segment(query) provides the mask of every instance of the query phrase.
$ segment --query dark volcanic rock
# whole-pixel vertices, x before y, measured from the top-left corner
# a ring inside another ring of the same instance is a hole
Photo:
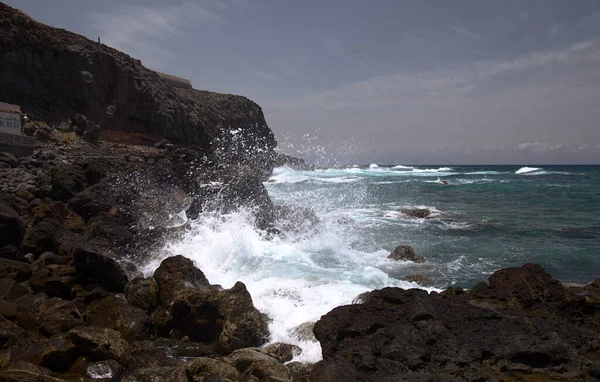
[[[578,296],[569,294],[538,266],[526,265],[520,268],[511,268],[499,271],[490,277],[490,285],[486,294],[471,292],[456,293],[452,290],[440,294],[414,289],[387,288],[371,292],[364,303],[336,308],[319,320],[313,329],[322,346],[324,360],[317,364],[311,375],[311,381],[348,380],[386,381],[409,380],[515,380],[521,375],[529,375],[533,378],[581,380],[590,368],[598,366],[598,359],[593,360],[587,356],[600,350],[599,306],[586,303]]]
[[[161,264],[155,271],[154,276],[159,289],[159,299],[161,304],[166,307],[171,305],[176,293],[187,286],[196,287],[208,286],[210,284],[201,270],[195,267],[192,261],[184,256],[178,255],[163,260]]]
[[[119,293],[123,293],[125,285],[129,280],[125,271],[115,260],[108,256],[91,251],[81,247],[76,249],[75,254],[75,265],[78,279],[85,283],[97,284],[103,286],[106,290]]]
[[[82,354],[88,357],[92,360],[99,361],[113,359],[122,363],[122,361],[127,359],[130,348],[129,344],[121,337],[120,333],[112,329],[89,327],[79,327],[72,329],[69,333],[69,337]]]
[[[83,313],[85,319],[86,325],[91,326],[108,328],[116,330],[121,333],[124,339],[130,342],[137,340],[143,340],[148,338],[148,328],[150,321],[147,312],[144,310],[128,304],[126,300],[120,295],[116,295],[92,302],[89,306]]]
[[[267,125],[260,107],[245,97],[213,93],[191,89],[180,89],[172,87],[155,72],[147,69],[138,61],[116,50],[73,33],[41,24],[5,4],[0,4],[0,44],[2,51],[0,58],[0,100],[20,105],[27,114],[33,115],[38,119],[59,124],[77,114],[83,114],[89,122],[97,123],[101,130],[109,129],[127,132],[146,133],[176,141],[192,142],[205,147],[222,147],[224,151],[243,156],[252,147],[271,148],[275,146],[274,136]],[[44,70],[38,70],[43,64]]]
[[[33,253],[34,255],[38,256],[45,252],[61,253],[62,252],[69,252],[69,247],[73,244],[74,236],[59,222],[53,219],[45,219],[40,222],[28,228],[23,241],[25,251]]]
[[[171,325],[173,333],[181,337],[187,336],[192,340],[215,345],[216,349],[223,353],[229,353],[237,349],[262,345],[268,337],[268,328],[266,316],[262,314],[254,307],[252,300],[243,283],[238,282],[229,290],[219,290],[213,287],[195,288],[186,288],[176,293],[172,306],[172,314]]]
[[[419,263],[425,262],[424,257],[416,254],[413,248],[407,245],[403,245],[395,248],[392,252],[388,257],[388,259],[405,261],[409,261]]]
[[[30,264],[24,262],[0,258],[0,278],[8,278],[13,279],[19,282],[28,279],[31,275],[31,268]]]
[[[410,217],[419,218],[426,218],[430,216],[431,212],[429,209],[423,208],[402,208],[404,209],[400,209],[400,212]]]
[[[17,248],[21,248],[24,235],[25,235],[25,224],[14,209],[4,204],[0,204],[0,248],[9,245],[15,246]]]
[[[135,279],[126,284],[124,293],[127,300],[130,304],[139,308],[149,311],[154,310],[158,304],[158,286],[154,278],[145,278],[147,279],[139,278]]]
[[[44,335],[51,336],[63,332],[65,332],[79,325],[83,324],[83,319],[81,314],[73,302],[62,300],[58,298],[51,298],[42,302],[39,308],[39,318],[40,330]]]
[[[42,355],[41,356],[41,366],[42,366],[57,372],[66,372],[76,360],[78,356],[78,349],[71,341],[67,333],[61,333],[51,338],[45,343]]]

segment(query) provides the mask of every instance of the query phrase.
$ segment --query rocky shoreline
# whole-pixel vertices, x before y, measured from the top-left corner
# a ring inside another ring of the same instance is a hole
[[[269,340],[269,318],[256,309],[244,283],[238,282],[230,290],[212,284],[184,253],[163,253],[163,244],[186,232],[188,219],[198,219],[206,211],[226,213],[243,207],[252,211],[256,228],[267,237],[277,234],[276,221],[313,223],[316,217],[311,211],[273,205],[263,184],[276,166],[287,164],[298,169],[307,168],[303,161],[273,152],[276,143],[259,106],[243,97],[169,87],[159,76],[125,54],[72,33],[42,25],[16,10],[0,3],[0,100],[21,104],[30,117],[23,130],[39,142],[33,157],[19,158],[0,152],[0,381],[313,381],[593,381],[600,380],[600,279],[581,287],[564,286],[535,264],[501,270],[468,291],[452,287],[441,293],[387,288],[363,294],[351,305],[339,307],[303,328],[322,344],[323,360],[313,365],[291,362],[301,349],[289,344],[266,344]],[[398,260],[424,261],[407,247],[398,247],[392,257]],[[152,275],[143,275],[137,267],[155,258],[165,258]],[[418,218],[425,212],[411,211]]]

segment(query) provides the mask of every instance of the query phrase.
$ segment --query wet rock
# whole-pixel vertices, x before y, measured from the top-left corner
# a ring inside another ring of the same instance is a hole
[[[229,353],[237,349],[262,345],[268,336],[268,327],[266,316],[260,313],[253,305],[252,300],[243,283],[237,282],[232,289],[224,290],[218,290],[214,288],[187,288],[177,293],[171,309],[172,313],[171,325],[175,334],[180,337],[187,336],[192,340],[209,344],[213,343],[218,351],[225,353]]]
[[[58,266],[63,268],[57,268],[53,269],[49,267],[44,267],[38,270],[29,280],[29,284],[34,293],[43,293],[53,297],[58,297],[62,299],[69,299],[71,294],[71,289],[76,283],[72,266]]]
[[[45,252],[62,253],[58,250],[64,248],[65,245],[73,240],[61,223],[53,219],[45,219],[40,222],[28,228],[23,240],[24,250],[38,256]]]
[[[36,342],[40,338],[33,333],[29,332],[3,317],[0,317],[0,349],[15,346],[24,346],[32,344]]]
[[[79,233],[83,232],[85,228],[85,223],[81,217],[72,211],[62,202],[53,202],[47,203],[43,203],[33,208],[31,212],[32,224],[36,224],[39,223],[45,219],[52,219],[64,225],[68,229],[74,232]]]
[[[5,300],[4,298],[0,298],[0,315],[6,318],[12,319],[16,317],[17,313],[17,304],[13,302]]]
[[[85,189],[87,185],[85,172],[82,168],[76,165],[64,165],[55,168],[52,174],[52,198],[56,200],[67,201],[77,194]]]
[[[161,264],[155,271],[154,276],[159,289],[159,301],[164,306],[170,306],[178,290],[187,287],[201,287],[210,285],[208,281],[200,269],[196,268],[191,260],[180,255],[167,258]]]
[[[419,274],[416,274],[412,275],[408,275],[403,278],[406,281],[412,282],[418,284],[422,286],[431,286],[432,284],[431,280],[428,276]]]
[[[430,216],[431,215],[431,211],[429,209],[425,208],[403,208],[399,210],[399,211],[405,215],[415,218],[426,218]]]
[[[289,379],[289,374],[288,369],[274,358],[264,353],[260,349],[247,348],[235,351],[226,358],[228,362],[235,366],[238,371],[242,373],[249,373],[260,379],[271,377],[279,378],[285,380]]]
[[[270,356],[276,359],[281,363],[284,363],[292,360],[296,356],[301,355],[301,348],[295,345],[283,343],[273,343],[263,348],[263,351]]]
[[[455,293],[448,291],[441,294],[415,289],[386,288],[371,292],[364,303],[335,308],[316,323],[314,331],[322,346],[324,360],[317,364],[311,375],[311,381],[340,380],[518,380],[520,375],[535,375],[567,380],[576,379],[586,371],[582,365],[588,362],[597,365],[599,361],[590,361],[587,355],[590,350],[599,348],[600,337],[596,320],[599,312],[597,308],[584,303],[585,299],[566,290],[537,266],[527,265],[519,268],[509,268],[498,272],[490,277],[489,284],[478,287],[483,293],[474,290]]]
[[[8,365],[17,363],[24,362],[30,363],[34,365],[40,365],[42,356],[44,349],[44,344],[29,344],[31,345],[19,346],[12,346],[0,352],[0,369],[5,367]]]
[[[24,329],[39,331],[39,309],[41,305],[48,297],[45,293],[39,293],[37,294],[26,294],[16,299],[18,313],[14,322]]]
[[[185,368],[189,376],[196,376],[200,375],[207,376],[211,375],[220,377],[232,381],[237,381],[241,379],[241,375],[233,365],[225,360],[209,358],[200,358],[189,361],[185,364]]]
[[[129,230],[127,222],[123,221],[121,218],[113,216],[108,213],[102,212],[92,218],[88,221],[84,236],[86,243],[101,245],[107,248],[115,248],[129,243],[133,240],[133,236]]]
[[[294,337],[301,341],[318,342],[314,335],[313,331],[315,322],[306,322],[298,326],[293,329],[290,334]]]
[[[83,325],[83,319],[81,314],[75,305],[72,301],[66,301],[59,298],[51,298],[42,302],[39,308],[39,317],[40,331],[47,336],[52,336],[59,333],[67,331],[79,325]]]
[[[409,261],[417,263],[421,263],[425,262],[425,258],[423,256],[417,255],[412,247],[406,245],[402,245],[395,248],[392,252],[388,257],[388,259],[404,261]]]
[[[310,376],[314,365],[310,364],[305,364],[298,362],[292,362],[285,365],[287,367],[291,380],[295,382],[309,382]]]
[[[110,292],[122,293],[128,280],[127,274],[117,262],[109,256],[102,254],[80,247],[75,250],[74,261],[77,273],[77,277],[80,282],[100,285]]]
[[[158,286],[154,278],[136,278],[126,284],[124,293],[127,300],[130,304],[139,308],[149,311],[151,311],[155,309],[158,303]]]
[[[90,363],[85,369],[85,376],[93,380],[117,380],[121,374],[123,370],[122,366],[118,362],[114,360],[108,360],[104,361]]]
[[[23,261],[27,260],[25,259],[24,253],[22,249],[22,245],[17,246],[13,245],[7,245],[3,247],[0,247],[0,258],[4,258],[12,260]]]
[[[6,278],[13,279],[18,282],[26,280],[31,276],[31,268],[30,264],[24,262],[0,258],[0,278]]]
[[[129,370],[124,373],[122,381],[125,382],[160,381],[169,382],[188,382],[187,375],[184,366],[174,367],[169,367],[152,366],[148,367],[140,368],[133,370]]]
[[[84,221],[89,221],[94,216],[96,216],[101,213],[109,211],[112,207],[107,197],[112,192],[110,184],[107,182],[101,182],[93,186],[87,188],[83,191],[79,193],[69,200],[68,205],[73,211],[84,219]]]
[[[0,297],[10,301],[15,299],[27,293],[28,292],[27,288],[22,285],[18,283],[13,279],[5,278],[0,279]]]
[[[21,248],[26,229],[25,224],[17,212],[11,207],[5,204],[0,204],[0,247],[11,245],[17,248]]]
[[[119,332],[111,329],[90,327],[78,327],[73,329],[69,333],[69,337],[82,354],[88,357],[93,361],[99,361],[111,359],[117,360],[120,364],[127,359],[130,348],[129,344],[122,337]]]
[[[51,371],[27,362],[17,362],[10,365],[5,369],[0,371],[0,380],[8,382],[35,382],[39,381],[48,382],[61,382],[65,380],[51,376]]]
[[[45,343],[41,357],[41,366],[45,367],[53,371],[60,372],[67,372],[76,360],[78,356],[78,349],[71,341],[67,333],[61,333],[52,337]]]
[[[122,337],[126,340],[130,342],[137,340],[143,340],[148,338],[148,327],[150,323],[149,317],[146,311],[128,304],[122,296],[116,295],[92,302],[89,306],[83,313],[85,320],[87,326],[101,327],[113,329],[121,333]]]

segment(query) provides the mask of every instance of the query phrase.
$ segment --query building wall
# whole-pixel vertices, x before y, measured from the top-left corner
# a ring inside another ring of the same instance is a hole
[[[6,112],[0,111],[0,132],[10,134],[21,135],[21,119],[19,114],[15,113]]]
[[[0,132],[0,152],[8,152],[20,157],[21,156],[28,156],[32,154],[34,150],[36,142],[34,138],[22,135],[11,134]]]

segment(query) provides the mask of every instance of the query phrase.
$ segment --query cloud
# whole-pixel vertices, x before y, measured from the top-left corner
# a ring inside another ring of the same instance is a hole
[[[562,143],[554,144],[539,142],[522,142],[517,145],[517,149],[521,151],[530,152],[538,154],[546,153],[550,151],[555,151],[560,150],[564,147]]]
[[[468,39],[472,41],[477,42],[481,41],[481,40],[480,36],[470,31],[470,30],[463,26],[452,25],[450,28],[459,35]]]
[[[164,59],[172,57],[173,53],[169,48],[169,44],[185,36],[187,30],[200,25],[213,25],[223,23],[224,19],[219,13],[235,5],[246,5],[243,0],[230,0],[228,1],[212,1],[196,2],[188,1],[175,5],[157,8],[143,5],[137,5],[123,4],[106,12],[87,13],[86,17],[100,37],[102,42],[106,44],[152,64],[158,64]]]

